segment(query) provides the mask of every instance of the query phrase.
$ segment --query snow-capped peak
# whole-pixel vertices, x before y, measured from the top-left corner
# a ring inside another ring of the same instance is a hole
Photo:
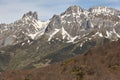
[[[83,9],[79,6],[73,5],[75,6],[70,6],[66,11],[66,13],[76,12],[75,13],[83,12]]]
[[[98,7],[94,7],[89,9],[90,12],[96,14],[97,15],[101,14],[108,15],[116,15],[118,13],[116,12],[120,12],[118,10],[111,8],[105,6],[105,7],[100,6]]]
[[[34,19],[38,20],[38,17],[37,12],[34,12],[31,11],[27,12],[27,13],[23,15],[22,19],[26,18],[30,18],[30,19],[34,18]]]

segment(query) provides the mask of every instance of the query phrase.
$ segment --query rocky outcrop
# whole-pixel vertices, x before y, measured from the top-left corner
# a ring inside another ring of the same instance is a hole
[[[15,21],[14,23],[8,24],[1,24],[0,27],[0,47],[3,47],[9,45],[14,45],[26,40],[33,39],[37,39],[37,37],[43,35],[45,31],[46,25],[47,27],[48,22],[42,22],[38,20],[38,16],[36,12],[31,12],[31,11],[23,15],[23,17],[19,20]]]
[[[98,38],[99,37],[105,37],[110,39],[115,40],[119,38],[120,33],[117,28],[120,24],[120,11],[112,8],[106,7],[97,7],[91,8],[88,10],[82,9],[81,7],[77,6],[72,6],[70,7],[63,13],[59,15],[54,15],[47,27],[46,29],[46,33],[49,35],[53,35],[51,34],[55,33],[53,36],[59,35],[57,34],[59,32],[62,36],[66,36],[64,35],[61,34],[64,34],[61,30],[64,29],[64,31],[70,36],[67,36],[69,41],[73,39],[74,38],[79,39],[84,36],[86,36],[92,38],[92,36],[97,35],[99,36],[94,36]],[[56,33],[55,34],[56,29],[60,30]],[[69,39],[70,38],[71,36],[71,39]],[[87,36],[88,35],[90,36]]]

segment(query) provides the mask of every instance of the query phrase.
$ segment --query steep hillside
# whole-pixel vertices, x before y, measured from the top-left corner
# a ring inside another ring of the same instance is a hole
[[[51,42],[46,41],[46,37],[45,36],[41,36],[43,37],[37,40],[27,40],[21,43],[17,44],[13,46],[9,46],[1,48],[0,51],[0,66],[1,64],[0,68],[3,70],[7,70],[22,69],[37,68],[47,66],[47,65],[62,61],[66,59],[82,53],[84,53],[90,49],[92,47],[98,45],[102,45],[107,42],[109,42],[109,39],[105,39],[101,38],[98,40],[97,39],[93,40],[89,40],[85,42],[83,43],[85,44],[81,44],[81,43],[84,39],[79,40],[79,42],[73,43],[66,43],[62,41],[64,40],[58,41],[59,40],[49,41]]]
[[[120,44],[120,40],[116,41],[118,42],[113,42],[106,44],[103,46],[101,46],[95,47],[89,50],[88,52],[66,60],[62,62],[56,64],[50,65],[46,67],[38,69],[27,70],[9,71],[4,72],[0,74],[0,80],[39,80],[37,79],[42,80],[119,80],[120,78]]]

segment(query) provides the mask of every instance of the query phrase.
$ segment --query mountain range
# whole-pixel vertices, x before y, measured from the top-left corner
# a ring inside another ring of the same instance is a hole
[[[64,61],[64,60],[78,55],[79,54],[84,54],[90,50],[90,49],[95,47],[98,46],[103,45],[109,42],[113,41],[117,41],[120,37],[120,10],[115,9],[107,7],[104,7],[100,6],[91,8],[87,10],[75,5],[76,6],[71,6],[64,12],[58,15],[54,15],[52,18],[47,21],[40,21],[36,12],[31,11],[23,15],[22,18],[10,24],[0,24],[0,71],[13,70],[29,69],[45,67],[51,64],[55,64],[58,62]]]

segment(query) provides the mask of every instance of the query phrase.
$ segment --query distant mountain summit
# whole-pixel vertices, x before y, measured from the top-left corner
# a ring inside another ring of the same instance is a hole
[[[89,9],[89,11],[96,14],[99,14],[110,15],[108,16],[113,15],[119,16],[120,15],[120,11],[116,9],[104,6],[105,7],[101,6],[97,6],[99,7],[94,7]]]
[[[33,18],[37,20],[38,20],[38,17],[37,12],[35,12],[29,11],[28,13],[24,14],[22,18],[24,18],[28,17],[32,19]]]
[[[120,37],[119,36],[120,33],[116,31],[118,30],[117,28],[120,24],[120,11],[112,8],[104,7],[97,7],[91,8],[88,10],[82,9],[81,7],[77,6],[70,6],[66,11],[59,15],[54,15],[47,27],[46,32],[50,35],[50,39],[52,36],[56,36],[59,35],[61,33],[62,38],[63,36],[67,38],[63,38],[68,40],[68,42],[73,41],[76,39],[80,39],[82,37],[89,35],[88,37],[92,38],[93,36],[96,37],[103,37],[112,38],[110,37],[114,38],[113,40]],[[58,32],[59,34],[57,34]],[[51,33],[52,32],[54,33]],[[113,35],[115,36],[112,36]]]
[[[49,22],[42,22],[38,20],[38,16],[36,12],[31,12],[31,11],[29,12],[25,14],[24,14],[22,18],[18,20],[13,23],[9,24],[1,24],[0,27],[0,33],[1,31],[0,38],[1,36],[0,42],[0,46],[4,46],[16,44],[29,39],[35,39],[37,35],[38,36],[39,36],[45,33],[44,32],[44,31],[48,23]]]
[[[69,14],[70,13],[77,13],[85,11],[79,6],[73,5],[75,6],[71,6],[64,12]]]

